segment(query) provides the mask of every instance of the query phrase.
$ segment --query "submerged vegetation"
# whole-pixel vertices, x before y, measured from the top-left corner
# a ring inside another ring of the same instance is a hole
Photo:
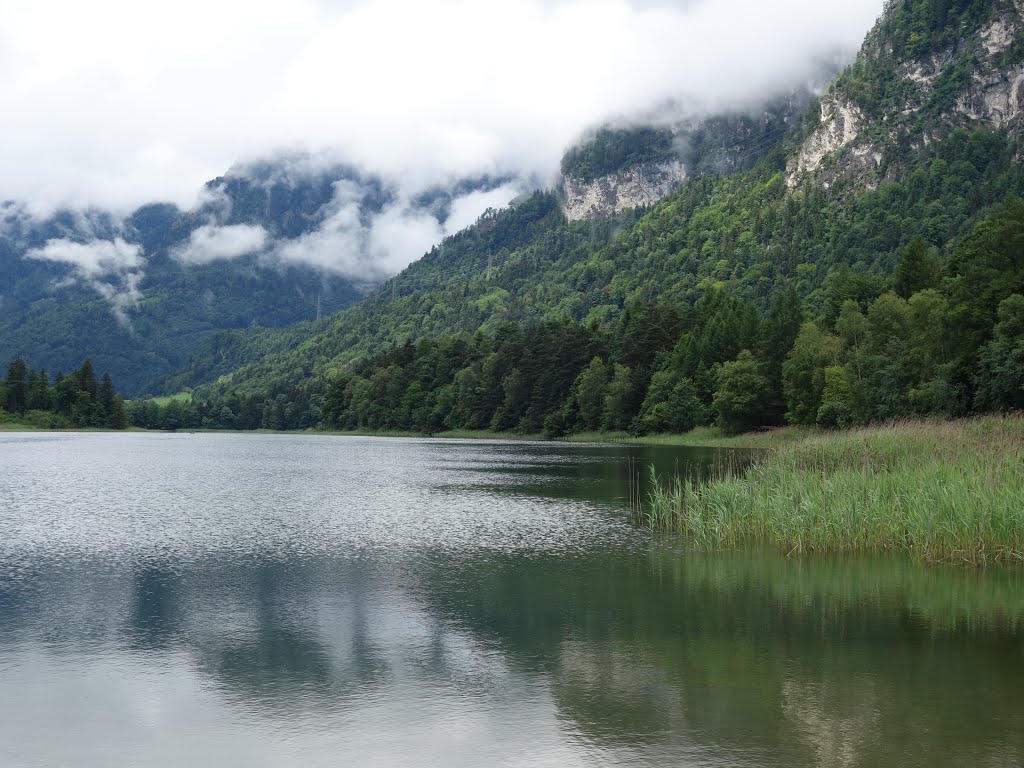
[[[696,483],[681,474],[670,481],[659,480],[648,498],[633,507],[638,524],[680,534],[703,548],[721,549],[750,544],[766,544],[792,554],[819,553],[904,553],[925,561],[981,565],[997,562],[1024,562],[1024,416],[1006,416],[951,422],[909,421],[844,432],[809,434],[797,441],[780,441],[777,447],[759,454],[748,467],[726,466],[706,482]]]

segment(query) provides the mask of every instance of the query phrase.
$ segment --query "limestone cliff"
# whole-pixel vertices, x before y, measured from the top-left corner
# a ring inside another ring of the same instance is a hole
[[[562,177],[563,210],[569,221],[607,217],[631,208],[649,207],[674,191],[687,177],[687,169],[680,160],[668,160],[661,162],[648,162],[611,174],[589,180],[569,175]]]
[[[569,151],[562,163],[561,191],[564,214],[571,220],[602,218],[633,208],[651,206],[672,193],[689,179],[707,174],[727,174],[749,167],[780,141],[791,128],[794,121],[806,108],[811,99],[811,91],[805,90],[772,101],[758,110],[693,118],[662,127],[602,128],[587,141]]]
[[[930,47],[923,44],[921,32],[901,33],[913,11],[903,0],[894,0],[867,39],[858,59],[836,82],[820,102],[820,123],[808,133],[787,165],[787,184],[791,189],[809,180],[828,188],[845,179],[871,190],[884,180],[901,177],[898,148],[925,146],[958,128],[990,127],[1016,134],[1024,123],[1024,41],[1019,37],[1024,24],[1024,0],[991,0],[984,17],[964,16],[954,35],[946,35]],[[880,73],[895,73],[880,97],[878,88],[865,88],[865,84],[877,84]]]

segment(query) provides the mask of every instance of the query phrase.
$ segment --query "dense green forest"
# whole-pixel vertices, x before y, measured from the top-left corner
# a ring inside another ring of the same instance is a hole
[[[218,349],[218,333],[245,330],[258,337],[264,329],[310,322],[349,306],[381,278],[370,269],[366,275],[275,257],[269,248],[228,258],[212,258],[201,263],[183,262],[173,255],[201,227],[249,226],[266,232],[268,243],[289,243],[315,232],[331,214],[339,186],[352,196],[363,220],[369,221],[395,203],[396,191],[383,180],[345,166],[303,168],[303,158],[286,157],[244,165],[206,184],[197,206],[187,212],[169,204],[146,204],[122,221],[108,212],[59,210],[43,220],[34,218],[11,203],[0,203],[0,361],[21,356],[51,370],[72,368],[87,352],[97,367],[111,371],[126,395],[160,394],[180,384],[174,376],[199,349]],[[138,249],[137,259],[123,269],[87,275],[68,263],[28,257],[51,241],[110,244],[117,237],[126,249]],[[496,187],[507,179],[484,177],[454,181],[423,191],[410,206],[443,222],[458,196]],[[240,365],[243,360],[230,360],[224,372]],[[335,253],[338,262],[354,254]]]
[[[816,175],[791,176],[792,159],[823,120],[817,101],[782,134],[746,132],[758,161],[744,171],[699,173],[674,195],[648,211],[633,211],[605,221],[568,222],[554,194],[539,192],[502,211],[490,211],[354,306],[315,326],[217,335],[171,382],[194,390],[189,420],[212,426],[294,428],[323,424],[345,428],[435,430],[472,427],[560,434],[597,428],[657,432],[716,422],[728,431],[788,422],[842,426],[912,414],[958,414],[1020,406],[1018,295],[1022,295],[1019,232],[1024,181],[1017,124],[973,117],[955,106],[980,73],[1004,72],[1024,61],[1019,44],[990,55],[978,31],[999,14],[1017,13],[1009,0],[910,0],[890,4],[855,62],[834,83],[827,96],[859,108],[858,146],[880,158],[878,166],[844,166],[845,148],[825,158]],[[669,135],[653,130],[605,132],[567,158],[575,172],[593,175],[629,158],[659,156]],[[906,74],[921,66],[932,72],[927,88]]]
[[[233,345],[246,342],[245,367],[196,392],[198,401],[222,402],[230,397],[264,395],[268,401],[284,397],[297,413],[307,413],[308,403],[316,407],[331,381],[348,372],[356,361],[419,339],[467,334],[489,338],[510,322],[527,329],[542,322],[570,322],[612,338],[627,321],[626,310],[652,304],[676,307],[678,312],[702,311],[712,295],[723,294],[765,315],[783,285],[798,298],[801,310],[831,333],[847,298],[858,302],[863,313],[884,290],[903,253],[916,238],[944,265],[985,214],[1012,194],[1024,192],[1024,173],[1013,159],[1016,148],[1004,133],[981,129],[959,132],[914,159],[914,167],[903,180],[844,197],[810,185],[788,194],[780,167],[785,157],[779,151],[745,174],[697,179],[646,215],[631,214],[614,221],[565,223],[554,199],[540,193],[513,208],[487,216],[474,227],[451,238],[357,306],[326,322],[326,328],[306,339],[272,331],[258,340],[245,336],[222,340],[218,356],[232,358]],[[726,347],[717,362],[726,362],[743,348]],[[217,357],[211,354],[192,363],[212,367]]]
[[[302,382],[260,393],[173,403],[171,420],[151,403],[132,413],[139,426],[305,429],[320,423],[335,429],[394,430],[432,433],[446,430],[485,429],[560,436],[574,432],[628,430],[635,434],[682,431],[715,423],[728,433],[787,423],[842,427],[916,415],[952,416],[1024,407],[1024,203],[1011,195],[968,233],[946,262],[918,236],[903,249],[890,279],[845,269],[831,280],[815,314],[809,316],[792,280],[779,284],[766,308],[721,287],[709,289],[694,304],[668,300],[631,303],[614,326],[564,317],[526,325],[506,321],[491,331],[427,337],[360,359],[319,392]]]
[[[317,318],[318,303],[325,314],[344,308],[362,296],[351,280],[302,265],[269,264],[254,255],[202,264],[184,264],[171,257],[170,250],[184,242],[196,228],[207,223],[209,214],[203,209],[185,212],[171,205],[149,205],[139,209],[121,225],[97,213],[84,223],[70,212],[59,212],[46,221],[19,221],[0,230],[0,360],[21,356],[51,370],[69,370],[88,354],[99,369],[109,370],[128,395],[163,392],[163,377],[181,368],[205,341],[221,329],[274,327]],[[83,278],[70,265],[25,257],[26,253],[55,239],[83,242],[108,241],[116,236],[141,249],[138,270]],[[262,202],[237,183],[230,190],[234,195],[230,222],[264,226],[268,231],[291,233],[297,228],[293,222],[331,191],[328,185],[314,197],[306,186],[288,190],[283,183],[261,191],[266,200]],[[276,207],[286,204],[295,206],[291,214],[280,213]]]
[[[124,401],[116,391],[110,375],[106,372],[97,380],[91,360],[87,358],[79,368],[66,375],[58,371],[51,384],[48,372],[29,367],[22,358],[16,358],[8,366],[5,377],[0,384],[0,424],[11,423],[47,429],[86,427],[123,429],[130,425]]]

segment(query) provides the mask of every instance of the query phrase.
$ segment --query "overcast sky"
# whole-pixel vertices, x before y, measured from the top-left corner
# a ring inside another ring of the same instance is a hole
[[[821,57],[856,49],[882,8],[883,0],[514,0],[178,0],[172,4],[129,0],[39,0],[0,3],[0,108],[4,135],[0,147],[0,199],[28,200],[38,206],[66,203],[126,209],[159,198],[190,207],[202,182],[223,172],[237,160],[283,149],[334,150],[349,160],[415,186],[443,176],[483,172],[552,173],[564,146],[584,129],[610,116],[635,114],[669,98],[691,105],[733,105],[810,76]]]

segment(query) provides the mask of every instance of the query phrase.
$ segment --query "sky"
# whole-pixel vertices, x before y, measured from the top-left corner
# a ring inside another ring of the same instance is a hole
[[[585,130],[608,119],[631,119],[669,103],[688,113],[741,108],[772,92],[810,81],[824,59],[853,55],[882,8],[883,0],[489,0],[178,0],[172,4],[125,0],[0,0],[0,109],[4,125],[0,154],[0,200],[21,200],[40,214],[59,205],[102,207],[125,213],[145,202],[164,200],[191,208],[203,183],[243,160],[296,151],[330,155],[391,179],[410,194],[438,181],[484,173],[551,179],[563,150]],[[212,231],[197,239],[197,253],[229,252],[232,246]],[[232,235],[258,243],[259,232],[236,232]],[[467,223],[479,212],[465,211]]]

